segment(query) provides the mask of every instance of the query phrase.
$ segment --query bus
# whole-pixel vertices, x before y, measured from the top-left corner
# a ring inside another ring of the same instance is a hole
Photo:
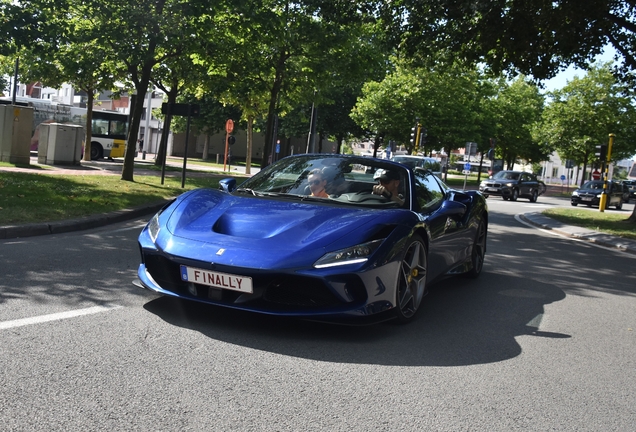
[[[117,111],[93,110],[92,115],[91,158],[93,160],[104,158],[113,158],[124,157],[128,124],[128,116]],[[84,114],[84,123],[86,118]]]
[[[106,158],[124,157],[128,125],[128,115],[117,111],[101,110],[93,110],[92,117],[91,160]],[[39,145],[39,125],[43,123],[72,123],[86,127],[86,109],[58,103],[43,99],[19,97],[15,99],[18,105],[28,106],[34,109],[32,134],[30,146],[30,151],[37,152]],[[11,103],[11,99],[1,98],[0,103]]]

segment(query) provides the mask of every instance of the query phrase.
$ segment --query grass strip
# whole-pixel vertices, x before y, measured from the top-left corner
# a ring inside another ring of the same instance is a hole
[[[541,213],[563,223],[617,236],[636,240],[636,225],[627,221],[629,214],[620,214],[604,212],[600,212],[597,210],[555,208],[545,210]]]
[[[181,177],[166,177],[163,186],[159,177],[136,175],[134,182],[122,181],[118,175],[45,175],[11,172],[0,172],[0,225],[4,225],[63,220],[104,213],[161,201],[174,197],[188,190],[201,187],[218,188],[218,181],[229,176],[208,174],[199,176],[186,177],[185,187],[181,189]]]

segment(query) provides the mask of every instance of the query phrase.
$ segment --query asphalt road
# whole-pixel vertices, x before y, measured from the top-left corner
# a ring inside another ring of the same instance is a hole
[[[542,206],[561,205],[560,200],[542,197],[537,204],[489,199],[491,218],[485,271],[478,280],[448,279],[434,286],[415,322],[406,326],[387,324],[365,327],[343,327],[258,316],[161,298],[133,286],[138,260],[136,237],[144,221],[138,220],[89,231],[0,241],[0,429],[8,431],[134,430],[181,431],[415,431],[509,431],[520,430],[601,431],[633,431],[636,420],[636,256],[560,237],[522,224],[514,215]]]

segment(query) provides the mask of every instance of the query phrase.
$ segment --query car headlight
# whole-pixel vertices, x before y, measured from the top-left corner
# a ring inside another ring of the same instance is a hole
[[[344,265],[362,263],[367,261],[369,256],[378,248],[383,241],[383,240],[377,240],[332,252],[326,254],[313,264],[315,268],[323,268]]]
[[[159,220],[159,216],[161,212],[157,212],[149,222],[147,227],[151,239],[153,243],[155,242],[157,237],[160,230]]]
[[[515,184],[511,183],[506,183],[507,188],[508,187],[511,187]]]
[[[577,191],[573,191],[572,194],[572,196],[579,196],[579,193]]]

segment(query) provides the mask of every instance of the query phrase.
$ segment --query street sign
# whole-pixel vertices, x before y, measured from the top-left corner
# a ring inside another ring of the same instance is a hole
[[[560,178],[562,181],[566,180],[566,176],[565,175],[561,175]]]
[[[234,124],[233,120],[229,119],[226,122],[226,132],[229,134],[231,134],[233,130],[234,126]]]
[[[275,149],[275,153],[278,154],[280,153],[280,141],[277,141]]]
[[[470,171],[471,169],[471,164],[468,162],[464,164],[464,170],[466,171]]]
[[[172,104],[164,103],[163,102],[161,110],[162,114],[166,115],[168,112],[168,105],[170,105],[170,115],[183,116],[198,117],[199,115],[200,108],[198,104],[194,104],[176,103]]]

